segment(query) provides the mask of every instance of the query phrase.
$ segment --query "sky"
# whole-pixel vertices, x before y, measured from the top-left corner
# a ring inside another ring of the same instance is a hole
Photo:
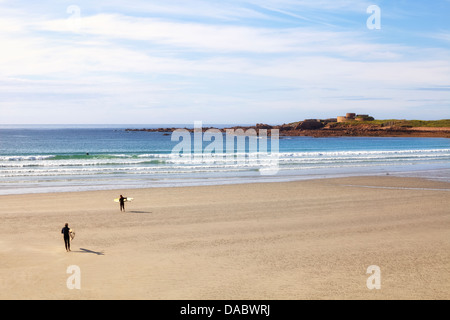
[[[362,1],[336,0],[227,0],[102,1],[73,0],[47,1],[0,0],[0,124],[185,124],[197,121],[213,124],[281,124],[312,118],[332,118],[350,112],[373,115],[376,119],[450,119],[450,0],[419,1],[415,0]]]

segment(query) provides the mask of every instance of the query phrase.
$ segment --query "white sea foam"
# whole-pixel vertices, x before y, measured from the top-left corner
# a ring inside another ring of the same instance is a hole
[[[150,153],[133,155],[129,154],[91,155],[58,156],[54,155],[13,155],[0,157],[0,178],[31,177],[41,177],[129,174],[167,174],[172,175],[205,172],[234,172],[267,170],[275,164],[283,171],[325,168],[390,165],[401,164],[407,165],[431,161],[437,162],[450,163],[450,149],[438,148],[439,149],[397,150],[327,151],[281,152],[277,154],[258,153],[210,154],[172,154]]]
[[[54,155],[14,155],[10,156],[0,156],[0,161],[31,161],[44,160],[51,159],[55,157]]]

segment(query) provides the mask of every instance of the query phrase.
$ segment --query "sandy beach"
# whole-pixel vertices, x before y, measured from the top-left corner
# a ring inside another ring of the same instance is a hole
[[[0,299],[268,299],[272,300],[335,299],[450,299],[450,184],[412,178],[387,177],[359,177],[278,183],[84,192],[0,196]],[[365,272],[370,265],[379,266],[381,289],[369,290],[365,282],[372,275]],[[70,253],[65,251],[61,230],[66,222],[77,232]],[[79,267],[81,289],[69,289],[67,268],[74,265]],[[120,194],[133,197],[134,201],[126,204],[126,213],[120,213],[118,204],[112,201]]]

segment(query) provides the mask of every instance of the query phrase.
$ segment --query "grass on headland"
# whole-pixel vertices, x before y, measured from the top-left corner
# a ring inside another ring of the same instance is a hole
[[[367,125],[388,126],[405,127],[450,127],[450,119],[434,120],[406,120],[390,119],[385,120],[361,121],[353,121],[338,123],[335,124],[335,126],[356,126],[364,124]]]

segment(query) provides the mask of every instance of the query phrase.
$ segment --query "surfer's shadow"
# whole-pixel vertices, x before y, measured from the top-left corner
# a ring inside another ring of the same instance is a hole
[[[104,252],[93,251],[88,249],[82,248],[79,249],[81,250],[76,252],[85,253],[89,253],[99,255],[104,255]]]

